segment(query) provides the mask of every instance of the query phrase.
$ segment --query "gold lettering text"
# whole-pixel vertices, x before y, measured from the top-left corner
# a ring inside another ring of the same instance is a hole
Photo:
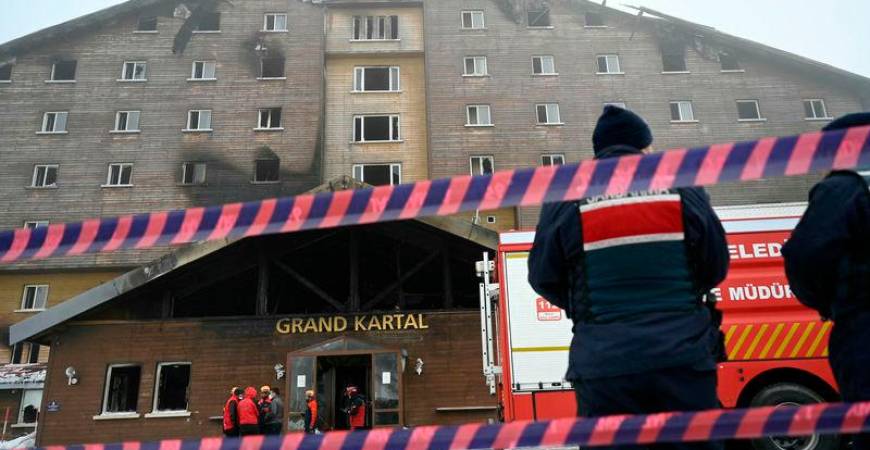
[[[303,333],[302,329],[303,319],[299,318],[294,318],[292,319],[291,332],[294,333]]]
[[[335,324],[334,328],[335,332],[342,332],[347,330],[348,322],[346,318],[340,316],[336,316],[338,317],[335,317]]]
[[[318,325],[318,331],[322,333],[325,332],[332,332],[334,325],[334,318],[320,317]]]
[[[367,329],[363,321],[364,320],[366,316],[355,316],[354,319],[354,331],[367,331]]]
[[[302,332],[304,333],[313,332],[317,332],[319,331],[317,327],[317,321],[313,318],[309,318],[306,322],[304,329]]]
[[[419,326],[416,320],[415,315],[411,314],[408,314],[406,318],[406,329],[419,329]]]
[[[429,329],[429,326],[425,323],[423,314],[419,314],[418,317],[419,322],[420,326],[420,329]]]
[[[388,330],[392,330],[394,329],[393,322],[393,316],[391,315],[386,315],[382,317],[382,321],[383,329],[385,330],[390,329]]]
[[[276,331],[280,334],[289,334],[290,332],[290,320],[285,318],[277,321],[276,326]]]
[[[369,330],[377,329],[378,330],[382,330],[382,327],[378,316],[371,316],[369,320],[369,322],[368,326]]]

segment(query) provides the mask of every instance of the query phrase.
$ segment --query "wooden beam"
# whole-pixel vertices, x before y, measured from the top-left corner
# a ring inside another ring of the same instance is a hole
[[[349,286],[348,309],[354,313],[360,310],[359,275],[359,252],[358,231],[354,229],[349,229]]]
[[[268,301],[269,279],[269,260],[264,250],[258,246],[257,252],[258,254],[258,279],[257,286],[256,309],[256,315],[263,316],[268,314]]]
[[[418,272],[427,264],[435,259],[442,252],[438,251],[435,251],[419,262],[413,268],[406,272],[397,280],[388,286],[362,307],[363,310],[367,310],[377,305],[404,282]]]
[[[346,310],[345,305],[335,299],[289,266],[278,260],[271,261],[278,267],[288,274],[335,308],[342,313]]]

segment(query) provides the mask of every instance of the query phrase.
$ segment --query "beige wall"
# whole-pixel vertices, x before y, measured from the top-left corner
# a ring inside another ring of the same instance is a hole
[[[120,275],[122,272],[99,271],[101,272],[59,272],[37,273],[0,273],[0,329],[2,333],[3,340],[0,344],[0,364],[8,363],[11,356],[11,349],[8,345],[8,326],[31,317],[37,312],[17,312],[21,307],[24,285],[49,284],[47,307],[52,307],[70,298]],[[43,347],[40,352],[40,362],[46,362],[48,358],[48,347]]]
[[[428,164],[425,77],[424,61],[422,55],[368,55],[334,56],[327,58],[326,75],[327,117],[325,175],[327,179],[341,175],[352,175],[352,165],[366,163],[402,163],[402,182],[422,180],[428,178]],[[401,142],[352,144],[354,114],[400,114]],[[354,70],[358,66],[400,66],[401,92],[377,93],[352,93]]]
[[[327,53],[359,53],[382,52],[422,52],[424,47],[423,38],[423,9],[419,7],[367,8],[337,8],[328,10],[326,21]],[[351,42],[353,35],[353,19],[355,15],[364,16],[386,16],[395,15],[399,16],[399,32],[397,41],[383,41]]]

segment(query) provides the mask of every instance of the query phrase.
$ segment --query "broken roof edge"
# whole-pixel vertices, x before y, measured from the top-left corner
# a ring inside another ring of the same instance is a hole
[[[143,265],[100,285],[66,300],[46,310],[13,325],[9,329],[9,341],[10,345],[40,337],[51,329],[77,317],[122,295],[140,287],[177,269],[201,259],[246,238],[228,238],[191,244],[174,250],[147,264]],[[454,216],[412,219],[495,251],[498,244],[498,233],[492,230]],[[334,192],[351,189],[364,189],[374,187],[347,176],[341,176],[312,189],[306,193]]]

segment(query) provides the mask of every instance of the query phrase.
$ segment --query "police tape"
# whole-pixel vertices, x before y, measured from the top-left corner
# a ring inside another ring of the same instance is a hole
[[[469,424],[458,426],[427,426],[411,428],[380,428],[364,431],[341,431],[315,435],[311,434],[293,433],[282,436],[249,436],[242,438],[207,438],[192,440],[166,440],[156,443],[90,444],[82,446],[47,446],[44,450],[452,450],[507,449],[525,447],[602,446],[714,441],[784,436],[796,437],[817,434],[852,434],[870,431],[870,402],[849,404],[839,403],[706,411],[614,416],[591,418],[570,418],[536,422],[521,421],[502,424]]]
[[[848,169],[870,165],[870,125],[845,130],[807,133],[795,136],[772,138],[600,160],[588,160],[575,164],[502,171],[489,175],[458,177],[390,186],[314,194],[180,210],[133,214],[107,218],[97,218],[75,223],[60,223],[41,228],[0,231],[0,263],[60,256],[174,245],[200,241],[261,235],[435,216],[445,216],[473,210],[488,210],[517,206],[535,206],[545,203],[632,192],[755,180],[763,178],[801,175],[835,169]]]

